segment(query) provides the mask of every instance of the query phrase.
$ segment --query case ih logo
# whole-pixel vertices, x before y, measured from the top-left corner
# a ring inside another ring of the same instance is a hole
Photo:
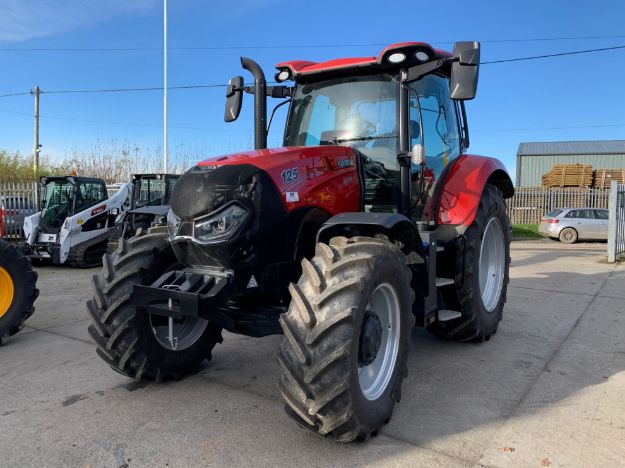
[[[102,212],[106,209],[106,205],[102,205],[95,208],[91,211],[91,216],[97,215],[98,214]]]
[[[339,168],[343,168],[352,166],[353,164],[353,163],[352,159],[340,159],[342,160],[338,160],[337,165]]]

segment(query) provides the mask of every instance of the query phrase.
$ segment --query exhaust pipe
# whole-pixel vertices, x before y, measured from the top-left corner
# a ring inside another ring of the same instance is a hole
[[[251,59],[245,57],[241,57],[241,61],[242,67],[252,73],[254,80],[254,129],[255,149],[264,149],[267,147],[266,104],[266,82],[264,73],[259,65]]]

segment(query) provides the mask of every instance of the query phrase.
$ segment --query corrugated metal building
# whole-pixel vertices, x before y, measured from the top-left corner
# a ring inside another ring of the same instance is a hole
[[[571,141],[549,142],[533,142],[521,143],[517,152],[516,165],[516,187],[522,187],[541,186],[541,176],[550,170],[554,164],[573,164],[577,163],[592,164],[593,169],[618,169],[625,168],[625,140],[606,140],[604,141]]]

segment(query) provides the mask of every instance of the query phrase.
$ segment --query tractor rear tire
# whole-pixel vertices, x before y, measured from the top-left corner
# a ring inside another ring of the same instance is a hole
[[[89,333],[96,343],[98,355],[119,373],[138,380],[177,380],[196,371],[200,364],[206,359],[210,360],[212,350],[216,344],[222,342],[221,329],[210,322],[193,336],[193,340],[181,350],[166,349],[156,337],[156,328],[149,314],[139,310],[130,303],[130,294],[134,284],[149,285],[177,261],[169,244],[166,227],[156,227],[147,231],[139,230],[134,238],[120,240],[118,249],[111,255],[104,254],[102,273],[93,277],[94,297],[86,303],[92,323],[89,327]]]
[[[496,332],[503,313],[509,279],[510,255],[510,221],[508,216],[507,207],[500,189],[488,183],[483,190],[475,220],[465,232],[464,257],[458,254],[456,265],[456,292],[460,305],[461,317],[445,322],[436,322],[427,328],[432,333],[442,337],[465,342],[469,341],[482,342],[489,340]],[[484,260],[492,258],[498,260],[490,263]],[[480,280],[481,266],[484,270]]]
[[[0,345],[4,338],[14,335],[24,327],[24,323],[34,312],[33,304],[38,296],[39,292],[36,286],[38,276],[31,266],[30,260],[18,248],[0,238]]]
[[[394,406],[400,400],[402,383],[406,375],[411,330],[415,323],[411,307],[415,295],[410,287],[411,275],[404,255],[397,246],[383,239],[364,237],[346,238],[332,238],[329,245],[318,243],[312,261],[302,260],[303,273],[298,283],[289,286],[292,297],[289,309],[280,319],[285,336],[277,357],[281,372],[279,390],[285,402],[285,410],[299,425],[323,436],[343,442],[368,439],[390,420]]]

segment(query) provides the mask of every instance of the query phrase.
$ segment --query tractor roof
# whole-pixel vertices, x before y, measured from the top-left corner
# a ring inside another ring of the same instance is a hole
[[[404,42],[390,45],[385,48],[376,56],[334,59],[324,62],[316,62],[300,60],[287,61],[277,64],[276,68],[280,71],[286,70],[290,72],[290,78],[299,81],[308,78],[318,78],[322,75],[344,76],[375,72],[391,72],[407,66],[414,65],[437,59],[448,58],[452,56],[449,52],[435,49],[429,44],[421,42]],[[396,54],[402,54],[406,57],[399,62],[392,62],[389,58]]]

